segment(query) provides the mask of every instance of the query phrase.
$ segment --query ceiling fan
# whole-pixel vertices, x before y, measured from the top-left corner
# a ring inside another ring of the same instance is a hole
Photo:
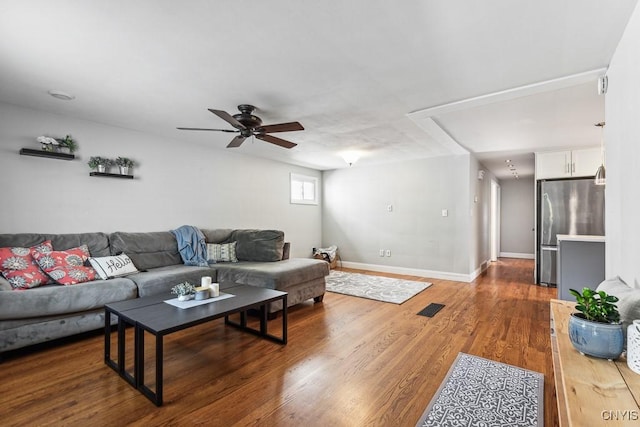
[[[176,128],[180,130],[217,131],[232,133],[239,133],[227,146],[227,148],[239,147],[246,138],[253,136],[261,140],[289,149],[294,147],[298,144],[267,134],[269,133],[297,131],[304,130],[304,127],[298,122],[292,122],[267,125],[262,125],[262,120],[258,117],[252,114],[256,107],[246,104],[242,104],[238,106],[239,114],[231,115],[224,111],[212,109],[208,110],[233,126],[236,130],[224,129],[193,128],[179,127]]]

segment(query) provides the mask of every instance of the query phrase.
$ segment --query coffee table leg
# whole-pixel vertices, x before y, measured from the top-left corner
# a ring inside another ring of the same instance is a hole
[[[144,348],[144,339],[145,331],[142,326],[136,324],[137,339],[136,337],[137,357],[137,388],[157,406],[162,406],[163,402],[163,335],[154,334],[156,341],[155,361],[156,365],[155,370],[155,392],[150,389],[145,383]]]
[[[283,298],[282,320],[282,342],[283,344],[287,344],[287,340],[288,318],[287,296],[287,295],[284,295]]]
[[[156,335],[156,401],[154,402],[157,406],[161,406],[163,402],[163,335]]]
[[[118,316],[118,333],[117,331],[118,339],[118,371],[121,376],[125,377],[125,354],[126,350],[125,343],[126,338],[125,335],[125,322],[121,318],[121,316]]]
[[[134,365],[135,387],[139,389],[144,383],[144,330],[137,325],[135,326],[134,347]]]
[[[260,306],[260,333],[263,337],[267,335],[267,304],[265,304]]]
[[[104,360],[107,365],[114,368],[111,358],[111,338],[110,340],[111,332],[111,315],[109,310],[105,307],[105,329],[104,334],[105,332],[104,351]]]

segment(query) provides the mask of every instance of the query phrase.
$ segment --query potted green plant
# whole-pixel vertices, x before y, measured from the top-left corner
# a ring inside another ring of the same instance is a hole
[[[118,157],[115,161],[116,165],[118,165],[120,169],[120,174],[125,175],[129,174],[129,169],[133,167],[135,163],[134,162],[134,161],[128,158],[124,157]]]
[[[89,167],[96,170],[102,173],[106,172],[107,168],[111,166],[113,162],[111,159],[98,156],[91,156],[88,162]]]
[[[177,295],[179,301],[184,301],[189,300],[193,298],[196,292],[196,287],[187,281],[175,285],[171,289],[171,293]]]
[[[66,135],[64,139],[56,139],[60,147],[66,147],[72,155],[77,149],[78,145],[76,141],[72,139],[70,135]]]
[[[620,322],[620,315],[616,303],[619,299],[615,296],[609,295],[603,291],[596,291],[586,287],[580,292],[570,288],[570,292],[576,299],[577,303],[575,308],[579,313],[573,313],[569,320],[569,334],[572,344],[580,353],[611,360],[616,359],[621,355],[624,347],[624,335],[623,326]]]

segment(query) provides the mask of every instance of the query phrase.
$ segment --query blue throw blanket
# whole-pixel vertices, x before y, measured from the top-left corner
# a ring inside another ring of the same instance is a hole
[[[197,227],[185,225],[171,231],[175,236],[178,244],[178,248],[182,259],[185,265],[194,266],[208,266],[207,257],[207,253],[205,237],[201,231]]]

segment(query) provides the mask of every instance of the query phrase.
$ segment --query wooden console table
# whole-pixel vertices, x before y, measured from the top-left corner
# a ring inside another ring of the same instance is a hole
[[[551,300],[551,340],[556,391],[560,426],[593,426],[598,425],[615,426],[640,425],[640,376],[629,369],[624,356],[613,362],[580,354],[571,344],[568,333],[568,323],[570,314],[575,312],[575,303],[558,300]]]

